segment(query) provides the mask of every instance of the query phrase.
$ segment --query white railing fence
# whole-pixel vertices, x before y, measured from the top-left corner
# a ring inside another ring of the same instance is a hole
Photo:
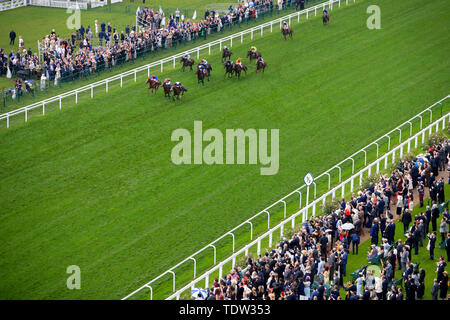
[[[422,145],[425,141],[425,136],[445,128],[450,118],[450,112],[443,116],[390,151],[332,189],[327,192],[307,206],[286,219],[276,226],[270,229],[262,235],[245,246],[220,263],[168,297],[167,300],[175,299],[179,300],[181,294],[187,290],[195,288],[200,281],[204,281],[204,287],[208,288],[210,283],[209,278],[211,274],[218,271],[220,277],[222,277],[225,264],[230,263],[235,266],[237,257],[241,255],[247,256],[252,247],[257,246],[256,256],[261,253],[261,242],[268,238],[269,248],[272,247],[274,233],[280,233],[280,239],[283,238],[284,230],[284,226],[290,224],[293,230],[296,225],[296,217],[301,218],[301,223],[305,222],[310,218],[316,216],[313,209],[312,215],[308,217],[308,209],[317,207],[315,205],[324,205],[328,198],[334,199],[337,192],[341,192],[343,198],[346,192],[353,192],[355,187],[361,187],[363,176],[370,176],[373,172],[380,173],[380,165],[387,169],[388,161],[388,157],[394,164],[397,154],[400,160],[404,151],[409,152],[413,143],[416,149],[419,145],[419,138]]]
[[[14,9],[20,7],[27,6],[27,0],[12,0],[8,1],[0,2],[0,11],[4,11]]]
[[[200,54],[206,54],[211,55],[212,51],[219,49],[220,52],[225,44],[232,48],[234,39],[243,43],[245,35],[249,35],[252,41],[255,33],[263,36],[269,29],[272,33],[274,27],[279,32],[284,21],[295,21],[300,22],[302,16],[307,20],[310,13],[316,15],[326,8],[332,9],[334,5],[341,6],[341,0],[330,0],[306,9],[302,10],[242,31],[220,39],[199,46],[160,60],[125,72],[102,80],[61,94],[11,111],[0,115],[0,120],[6,120],[6,127],[10,128],[10,118],[14,116],[23,114],[25,121],[28,121],[28,111],[35,109],[42,109],[42,114],[45,115],[45,109],[46,105],[55,102],[59,103],[59,109],[62,110],[63,99],[68,98],[74,98],[77,105],[78,97],[80,93],[89,93],[92,99],[94,96],[94,88],[101,87],[107,92],[110,84],[115,81],[120,81],[120,87],[122,87],[124,79],[128,77],[133,77],[135,83],[139,74],[146,73],[149,78],[151,71],[164,73],[164,67],[168,65],[175,67],[178,59],[182,57],[185,53],[189,53],[200,58]],[[349,0],[344,0],[347,5]]]
[[[380,159],[384,159],[386,168],[388,164],[386,155],[379,159],[379,148],[382,143],[387,143],[387,148],[390,154],[405,144],[402,139],[402,127],[410,128],[408,136],[413,137],[413,121],[419,121],[419,129],[423,131],[424,116],[430,116],[429,124],[433,122],[433,107],[440,106],[442,111],[443,102],[450,98],[450,94],[436,102],[394,129],[369,144],[321,174],[315,177],[313,198],[316,199],[317,182],[323,178],[327,179],[328,189],[327,195],[331,193],[333,200],[339,187],[331,188],[331,176],[335,176],[338,171],[338,181],[342,184],[342,173],[343,165],[348,162],[352,162],[352,175],[355,175],[355,161],[360,154],[364,154],[364,166],[367,166],[367,154],[370,148],[376,146],[377,170],[378,173],[379,167]],[[304,183],[303,185],[259,212],[224,234],[212,242],[185,259],[128,295],[122,299],[127,299],[135,295],[146,288],[150,288],[152,292],[151,284],[159,281],[166,275],[171,274],[175,284],[176,276],[174,270],[177,268],[193,261],[196,267],[197,256],[204,251],[214,249],[214,264],[216,264],[216,256],[218,243],[225,238],[232,237],[233,241],[233,253],[235,250],[235,233],[242,228],[251,225],[251,239],[253,239],[253,220],[258,217],[263,216],[267,216],[267,229],[270,230],[271,209],[278,205],[283,205],[284,209],[284,219],[287,219],[287,201],[294,196],[298,197],[299,201],[299,209],[304,211],[305,217],[308,213],[310,207],[314,216],[316,212],[316,200],[313,205],[309,205],[309,190]],[[391,139],[398,135],[399,142],[399,147],[391,149],[394,144]],[[302,197],[306,205],[302,209]],[[342,194],[344,194],[344,189],[346,182],[344,182],[344,187],[342,187]],[[353,180],[351,180],[351,189],[353,189]],[[408,142],[408,153],[411,148]],[[399,156],[403,156],[403,151],[401,151]],[[195,267],[194,274],[198,273]],[[417,140],[414,145],[417,147]],[[406,142],[411,140],[410,137]],[[173,290],[175,293],[175,285]]]
[[[74,9],[78,8],[83,10],[87,10],[88,8],[88,1],[84,0],[71,1],[59,0],[28,0],[29,5],[36,6],[41,6],[59,8],[67,8]]]

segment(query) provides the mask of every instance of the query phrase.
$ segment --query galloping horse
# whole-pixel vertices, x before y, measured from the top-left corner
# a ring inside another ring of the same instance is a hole
[[[201,68],[201,64],[199,64],[195,72],[198,78],[198,83],[202,82],[203,86],[204,84],[204,79],[207,78],[209,83],[210,80],[210,76],[212,69],[211,65],[206,63],[205,68]]]
[[[157,94],[156,93],[158,89],[161,84],[161,82],[158,78],[158,80],[154,80],[150,78],[147,78],[146,83],[147,84],[149,84],[148,91],[148,95],[151,88],[152,92],[153,93]]]
[[[173,91],[173,97],[174,101],[176,96],[179,100],[181,95],[185,94],[183,93],[188,91],[184,86],[180,85],[174,85],[172,89]]]
[[[327,25],[330,19],[330,14],[328,12],[324,12],[323,15],[322,20],[323,18],[323,25]]]
[[[192,58],[182,57],[180,61],[181,64],[183,65],[181,71],[185,72],[184,71],[185,67],[190,67],[190,70],[193,71],[192,65],[193,66],[195,62]]]
[[[234,67],[234,72],[235,72],[237,77],[238,77],[239,80],[240,78],[241,71],[244,71],[246,75],[247,71],[247,67],[242,63],[242,67],[240,64],[235,64]]]
[[[231,78],[233,74],[234,68],[234,63],[230,60],[229,60],[224,63],[225,73],[224,77],[226,77],[227,73],[229,76],[229,78]]]
[[[263,74],[266,66],[267,68],[267,64],[262,58],[257,60],[257,64],[256,73],[257,73],[262,70]]]
[[[222,62],[226,61],[227,57],[229,60],[231,57],[232,53],[228,48],[224,48],[222,54]]]
[[[172,89],[174,89],[171,86],[166,83],[163,83],[162,88],[163,86],[164,92],[165,97],[170,98]]]
[[[282,28],[281,31],[284,37],[284,41],[285,40],[287,39],[287,35],[289,35],[292,40],[293,31],[292,28]]]
[[[256,60],[257,58],[261,57],[261,53],[259,52],[254,52],[250,50],[246,53],[248,54],[245,56],[250,58],[250,62],[251,64],[252,60]]]

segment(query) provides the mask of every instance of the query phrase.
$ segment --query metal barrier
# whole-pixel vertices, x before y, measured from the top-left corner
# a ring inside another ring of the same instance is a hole
[[[421,132],[425,132],[430,126],[424,129],[422,125],[423,123],[422,114],[430,112],[430,124],[432,121],[432,108],[438,105],[442,106],[442,102],[450,98],[450,94],[446,96],[391,131],[372,142],[326,171],[315,178],[316,183],[320,178],[328,176],[328,191],[326,195],[331,194],[334,200],[337,191],[341,188],[341,194],[344,195],[344,189],[345,185],[350,178],[342,183],[342,164],[348,161],[352,161],[352,174],[355,174],[354,169],[355,156],[361,153],[365,153],[365,166],[367,163],[367,149],[373,145],[377,145],[377,159],[379,155],[379,141],[387,137],[389,138],[388,150],[390,154],[394,153],[406,143],[408,143],[408,152],[410,148],[411,137],[403,143],[400,136],[399,146],[391,150],[390,136],[406,125],[410,126],[413,119],[420,119],[420,126]],[[233,237],[233,253],[235,250],[235,239],[234,232],[250,222],[258,216],[268,214],[268,230],[270,230],[270,214],[269,210],[279,204],[284,204],[284,216],[286,219],[286,208],[285,204],[287,199],[294,195],[299,194],[299,211],[294,215],[298,216],[302,211],[303,219],[307,217],[309,208],[312,208],[313,215],[315,212],[315,205],[317,201],[308,204],[309,195],[306,195],[306,203],[302,210],[302,191],[306,186],[304,183],[303,185],[259,212],[204,247],[147,283],[122,299],[127,299],[136,294],[145,288],[147,288],[153,283],[160,279],[168,273],[181,266],[213,245],[215,245],[221,240],[230,235]],[[339,169],[339,186],[331,189],[331,172],[337,168]],[[385,160],[385,168],[387,168],[387,156],[385,155],[376,161],[377,165],[377,173],[379,170],[379,163]],[[314,198],[316,198],[316,184],[314,184]],[[351,189],[353,189],[353,179],[351,179]],[[287,221],[291,221],[292,217],[283,223],[283,226]],[[359,174],[360,182],[362,181],[362,176]],[[417,139],[414,146],[417,147]],[[318,199],[326,199],[323,196]],[[216,251],[213,259],[216,259]],[[424,135],[421,142],[424,142]],[[443,128],[446,126],[443,123]],[[410,132],[412,133],[412,128]]]

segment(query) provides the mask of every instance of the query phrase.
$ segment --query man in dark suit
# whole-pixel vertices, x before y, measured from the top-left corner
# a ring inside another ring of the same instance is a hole
[[[445,242],[445,247],[447,255],[447,262],[449,262],[450,260],[450,231],[447,235],[447,238]]]
[[[372,226],[370,230],[371,242],[371,244],[375,244],[377,247],[378,243],[378,237],[379,227],[378,222],[375,218],[372,225]]]
[[[15,40],[16,36],[16,34],[14,30],[11,30],[10,35],[9,33],[10,41],[10,45],[14,45]]]
[[[385,230],[384,236],[388,241],[388,242],[391,246],[394,242],[395,230],[395,225],[393,221],[394,220],[389,220],[389,221]]]
[[[412,220],[412,218],[411,214],[408,209],[405,209],[402,216],[401,220],[404,226],[404,233],[407,233],[407,231]]]
[[[397,256],[398,266],[398,270],[402,270],[401,265],[401,255],[403,251],[404,244],[403,244],[401,239],[399,239],[397,243]]]
[[[435,204],[434,203],[431,212],[432,232],[433,231],[437,231],[437,219],[439,218],[440,214],[440,212],[438,206]]]
[[[430,260],[434,260],[434,252],[436,240],[436,232],[434,232],[430,235],[428,235],[428,238],[430,242],[429,253],[430,251]]]

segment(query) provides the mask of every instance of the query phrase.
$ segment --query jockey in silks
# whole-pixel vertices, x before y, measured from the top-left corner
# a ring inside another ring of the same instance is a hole
[[[165,84],[169,85],[170,88],[172,88],[171,78],[170,80],[170,78],[166,78],[164,81]]]
[[[156,81],[158,81],[158,77],[155,75],[151,75],[150,79]]]
[[[264,63],[264,61],[262,57],[263,56],[261,56],[257,58],[257,63],[261,62]]]
[[[257,52],[257,48],[254,46],[253,46],[249,49],[254,53],[256,53]]]
[[[206,59],[202,59],[200,62],[199,66],[200,70],[204,73],[206,72],[207,63]]]
[[[184,58],[188,61],[191,59],[189,54],[187,52],[184,56]]]
[[[283,24],[283,29],[286,30],[288,29],[288,22],[285,21]]]
[[[240,65],[240,67],[242,67],[242,63],[241,60],[242,60],[240,57],[236,60],[236,64]]]
[[[182,82],[175,82],[174,86],[180,87],[182,90],[184,88],[182,84],[180,83]]]
[[[327,15],[328,14],[328,10],[326,9],[323,10],[323,15]]]

